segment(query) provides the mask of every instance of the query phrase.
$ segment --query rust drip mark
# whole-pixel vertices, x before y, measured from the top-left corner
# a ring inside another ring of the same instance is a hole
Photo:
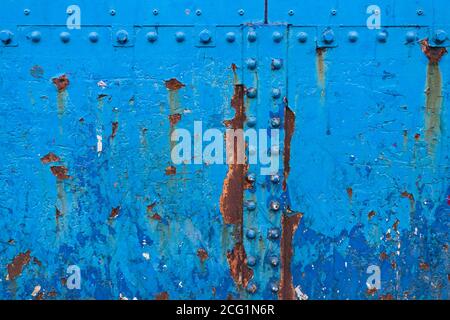
[[[55,154],[51,152],[41,158],[40,160],[42,164],[47,164],[55,162],[59,162],[60,160],[60,158]]]
[[[162,219],[162,218],[158,213],[154,213],[151,217],[151,219],[158,221],[161,221]]]
[[[293,238],[303,215],[300,213],[296,213],[292,215],[283,214],[281,219],[282,229],[281,241],[280,245],[281,265],[280,285],[280,289],[277,297],[281,300],[296,300],[296,296],[295,289],[293,283],[293,278],[291,270],[291,260],[293,255],[293,251],[292,244]]]
[[[245,179],[247,173],[248,167],[246,164],[239,163],[238,159],[243,158],[237,153],[244,151],[239,149],[239,145],[244,145],[244,141],[237,141],[239,137],[235,136],[235,140],[232,149],[227,138],[226,148],[227,156],[232,154],[233,160],[229,162],[227,174],[223,183],[222,193],[220,199],[220,211],[226,224],[242,224],[243,218],[243,197],[246,184]],[[227,128],[236,130],[244,128],[244,123],[246,119],[244,103],[244,86],[241,84],[234,86],[234,94],[231,101],[231,105],[235,110],[235,114],[233,119],[224,121],[224,124]]]
[[[60,212],[59,208],[55,207],[55,217],[57,225],[59,225],[59,220],[63,215],[61,211]]]
[[[120,210],[120,206],[118,207],[112,208],[109,218],[110,219],[112,220],[117,218],[119,216]]]
[[[369,220],[373,218],[376,214],[377,213],[373,210],[368,213],[368,218]]]
[[[286,191],[287,185],[287,181],[290,171],[290,160],[291,142],[295,127],[295,114],[286,104],[285,109],[285,122],[284,127],[285,131],[284,144],[285,148],[284,155],[284,179],[282,185],[283,191]]]
[[[325,92],[325,71],[326,73],[325,58],[326,48],[316,48],[316,66],[317,78],[318,84],[321,90],[321,98],[324,98],[326,93]]]
[[[414,211],[415,205],[415,199],[413,194],[409,193],[406,191],[405,191],[401,193],[401,197],[406,198],[407,198],[411,201],[410,202],[411,211]]]
[[[197,255],[201,262],[203,264],[208,257],[208,254],[206,250],[202,248],[201,248],[197,250]]]
[[[422,262],[419,264],[419,268],[423,271],[428,271],[430,268],[429,264],[424,262]]]
[[[179,113],[174,113],[176,114],[172,114],[168,116],[171,127],[174,127],[181,119],[181,114]]]
[[[58,92],[62,92],[65,91],[68,86],[69,86],[70,82],[66,75],[65,74],[58,77],[53,78],[52,81],[56,88],[57,88]]]
[[[233,70],[233,75],[234,85],[237,85],[239,82],[239,78],[237,72],[238,67],[237,66],[235,63],[232,63],[231,66],[232,72]]]
[[[426,89],[425,128],[425,139],[428,145],[428,151],[431,155],[439,141],[439,137],[441,132],[441,117],[443,97],[442,88],[442,75],[439,66],[439,62],[443,56],[447,53],[447,49],[442,47],[430,47],[427,38],[421,41],[422,50],[427,57],[429,61],[427,68]]]
[[[175,78],[171,78],[171,79],[165,81],[165,85],[168,90],[172,91],[176,91],[186,86]]]
[[[61,180],[69,179],[70,177],[68,174],[68,169],[64,166],[53,166],[49,169],[51,169],[52,174]]]
[[[172,166],[168,166],[165,170],[165,174],[169,176],[171,175],[175,175],[176,173],[176,167]]]
[[[24,253],[20,253],[15,257],[11,263],[7,265],[7,270],[8,272],[6,280],[14,281],[12,280],[14,280],[21,275],[23,270],[24,266],[28,265],[31,260],[31,252],[32,251],[28,250]]]
[[[155,295],[155,300],[169,300],[169,296],[168,292],[164,292],[166,291],[159,293]]]
[[[117,133],[119,127],[119,123],[116,121],[114,122],[112,122],[112,132],[110,138],[113,139],[114,139]]]
[[[393,230],[397,232],[398,230],[398,228],[400,221],[397,219],[393,225]]]
[[[351,202],[353,198],[353,189],[350,187],[349,186],[346,190],[350,203]]]
[[[241,242],[237,242],[231,251],[227,251],[227,258],[230,268],[231,275],[234,281],[238,287],[246,288],[253,275],[253,270],[247,266],[247,258],[244,246]]]

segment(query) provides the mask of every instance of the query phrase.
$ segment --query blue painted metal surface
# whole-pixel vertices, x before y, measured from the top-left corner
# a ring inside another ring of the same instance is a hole
[[[253,1],[245,3],[222,1],[39,1],[4,1],[0,5],[0,113],[1,117],[0,208],[0,299],[228,299],[448,299],[448,238],[450,194],[448,165],[449,75],[447,1],[336,1]],[[261,164],[238,167],[240,176],[232,176],[234,166],[172,163],[170,135],[178,128],[194,132],[194,121],[202,121],[203,128],[225,129],[226,120],[237,119],[240,111],[246,113],[241,128],[280,128],[281,170],[270,176],[260,175]],[[374,14],[375,25],[366,22]]]

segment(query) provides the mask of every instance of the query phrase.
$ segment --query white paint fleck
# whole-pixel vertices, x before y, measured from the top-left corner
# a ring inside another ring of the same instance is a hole
[[[143,255],[142,256],[147,260],[151,259],[150,258],[150,257],[149,253],[145,252],[141,254]]]
[[[101,135],[97,135],[97,152],[100,154],[102,151],[102,137]]]
[[[301,287],[300,286],[296,286],[298,287],[295,287],[295,292],[298,300],[308,300],[309,298],[308,296],[301,291]]]
[[[107,87],[107,83],[102,80],[100,80],[97,84],[99,87],[103,88]]]
[[[41,288],[41,287],[42,286],[39,285],[35,286],[35,287],[32,293],[31,292],[31,296],[35,297],[40,292]]]

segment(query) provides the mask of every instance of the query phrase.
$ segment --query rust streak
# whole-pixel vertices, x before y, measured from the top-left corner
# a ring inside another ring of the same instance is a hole
[[[69,179],[70,177],[68,174],[68,169],[64,166],[53,166],[49,169],[51,169],[52,174],[61,180]]]
[[[181,119],[181,114],[179,113],[174,113],[176,114],[172,114],[168,116],[170,124],[172,127],[176,125]]]
[[[202,248],[201,248],[197,250],[197,255],[199,258],[201,262],[201,263],[205,263],[203,262],[208,258],[208,254],[206,250]]]
[[[164,291],[164,292],[159,293],[155,295],[155,300],[169,300],[169,296],[168,292]]]
[[[247,260],[245,249],[242,243],[238,242],[231,251],[227,252],[227,258],[230,268],[231,275],[234,281],[238,287],[247,287],[248,283],[253,277],[253,270],[248,267],[246,262]]]
[[[283,191],[286,191],[287,185],[287,181],[290,171],[290,160],[291,142],[295,127],[295,114],[286,104],[285,109],[285,116],[284,114],[285,120],[284,127],[285,131],[284,144],[285,148],[284,155],[284,179],[282,185]]]
[[[316,51],[316,64],[317,78],[318,84],[321,90],[321,98],[325,98],[325,73],[326,69],[325,64],[325,58],[326,48],[317,48]]]
[[[58,77],[56,77],[52,79],[53,84],[54,84],[58,91],[59,92],[61,92],[65,91],[68,86],[69,86],[70,82],[66,75],[65,74]]]
[[[7,265],[7,272],[8,270],[7,280],[14,280],[21,275],[23,270],[24,266],[28,265],[31,260],[31,255],[30,257],[31,252],[32,251],[28,250],[24,253],[21,253],[16,256],[11,263]]]
[[[60,160],[60,158],[55,154],[51,152],[49,153],[40,159],[43,164],[46,164],[54,162],[59,162]]]
[[[280,247],[281,252],[281,265],[280,288],[278,295],[279,300],[296,300],[296,295],[293,283],[293,278],[291,268],[291,261],[293,254],[292,241],[301,219],[303,215],[300,213],[296,213],[292,215],[283,214],[281,219],[282,231]]]
[[[349,187],[346,189],[349,200],[352,201],[353,195],[353,189],[350,187]]]
[[[111,139],[114,139],[117,133],[119,125],[120,124],[116,121],[117,122],[112,122],[112,128]]]
[[[171,79],[165,81],[165,85],[167,89],[172,91],[176,91],[186,86],[175,78],[171,78]]]

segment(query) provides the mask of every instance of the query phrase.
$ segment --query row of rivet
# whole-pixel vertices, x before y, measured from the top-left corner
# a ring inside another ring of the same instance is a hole
[[[330,28],[322,33],[321,40],[326,44],[331,44],[336,41],[334,33]],[[434,35],[433,39],[436,44],[443,44],[448,38],[447,33],[443,30],[437,30]],[[209,44],[212,40],[212,36],[210,31],[205,29],[199,33],[199,41],[204,44]],[[8,44],[12,41],[14,34],[9,30],[2,30],[0,33],[0,39],[4,44]],[[129,38],[128,32],[125,30],[119,30],[116,34],[116,41],[120,44],[124,44],[128,42]],[[414,42],[417,38],[417,34],[413,31],[408,31],[405,36],[406,41],[409,43]],[[32,31],[28,37],[30,39],[34,42],[39,42],[41,39],[41,33],[38,31]],[[386,42],[389,34],[385,31],[380,31],[377,35],[377,40],[380,42]],[[355,42],[358,40],[359,36],[358,32],[354,31],[350,31],[348,34],[348,40],[351,42]],[[186,37],[184,32],[179,31],[175,33],[175,40],[180,43],[185,41]],[[152,31],[146,35],[148,41],[152,43],[157,41],[158,35],[156,32]],[[305,43],[308,38],[308,34],[304,32],[299,32],[296,37],[300,43]],[[234,42],[236,39],[236,34],[233,32],[228,32],[225,36],[226,41],[230,43]],[[66,43],[70,41],[70,33],[66,32],[60,32],[60,38],[62,42]],[[99,40],[99,35],[95,32],[91,32],[88,36],[89,40],[94,43]],[[273,40],[278,43],[282,40],[283,34],[277,31],[273,33]],[[250,31],[247,36],[248,42],[254,42],[257,38],[256,32]],[[278,67],[273,63],[273,69],[279,69],[281,65]],[[248,63],[249,70],[252,66]]]

